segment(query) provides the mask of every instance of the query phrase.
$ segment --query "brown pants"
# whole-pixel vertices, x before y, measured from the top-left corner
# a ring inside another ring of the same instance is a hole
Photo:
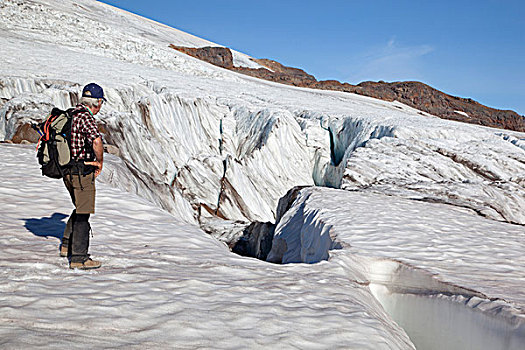
[[[76,208],[71,215],[66,225],[62,241],[62,246],[68,247],[68,256],[72,262],[83,262],[89,258],[88,252],[89,246],[89,235],[91,228],[89,221],[89,216],[95,212],[95,178],[94,173],[86,175],[67,175],[63,178],[66,187],[70,194],[72,201]]]
[[[95,178],[94,173],[86,175],[65,175],[63,179],[66,187],[70,194],[72,201],[75,206],[77,214],[95,214],[95,196],[96,192],[95,185]]]

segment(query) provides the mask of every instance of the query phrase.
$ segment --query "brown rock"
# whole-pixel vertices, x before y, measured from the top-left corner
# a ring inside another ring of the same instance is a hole
[[[202,60],[215,65],[221,67],[229,69],[233,68],[233,57],[230,49],[223,47],[211,47],[193,48],[187,47],[177,46],[170,44],[170,47],[191,56]]]
[[[288,76],[292,78],[292,79],[303,80],[306,82],[310,82],[312,83],[317,82],[315,77],[298,68],[289,67],[285,66],[278,62],[268,59],[251,59],[254,61],[268,68],[275,73],[278,73],[279,75]]]
[[[391,83],[377,82],[362,82],[356,86],[352,92],[385,100],[390,101],[396,100],[415,108],[440,117],[445,119],[449,119],[464,122],[525,132],[525,118],[513,111],[494,109],[483,105],[469,98],[462,98],[449,95],[420,82],[395,82]],[[457,111],[466,113],[469,117],[457,112]]]
[[[308,87],[313,82],[308,79],[305,80],[301,75],[290,75],[271,71],[267,69],[263,68],[254,69],[250,68],[242,67],[233,67],[231,70],[248,75],[259,78],[284,84],[297,86],[304,87]]]
[[[13,143],[22,143],[23,140],[27,141],[30,143],[37,143],[40,137],[40,135],[33,129],[32,128],[30,124],[26,123],[19,126],[16,131],[13,137],[12,138]]]

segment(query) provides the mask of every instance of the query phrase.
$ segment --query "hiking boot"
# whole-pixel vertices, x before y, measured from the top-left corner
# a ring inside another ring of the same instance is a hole
[[[68,255],[68,247],[66,246],[61,245],[60,250],[60,257],[67,257]]]
[[[83,270],[96,269],[101,267],[101,263],[100,261],[96,261],[89,258],[86,261],[82,262],[70,262],[69,268],[72,269],[79,269]]]

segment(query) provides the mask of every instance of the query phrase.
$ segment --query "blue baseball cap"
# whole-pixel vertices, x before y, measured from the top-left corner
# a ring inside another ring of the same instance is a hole
[[[102,87],[94,83],[91,83],[86,85],[83,89],[82,93],[82,97],[100,98],[104,100],[105,101],[107,101],[104,96],[104,93]]]

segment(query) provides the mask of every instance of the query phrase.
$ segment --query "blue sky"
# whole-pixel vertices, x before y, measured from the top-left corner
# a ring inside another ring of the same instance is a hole
[[[421,81],[449,94],[472,98],[490,107],[514,110],[525,116],[525,1],[462,1],[425,1],[375,1],[331,0],[317,1],[301,0],[264,1],[212,0],[172,1],[103,0],[107,3],[155,20],[258,58],[270,58],[287,65],[302,68],[320,80],[335,79],[355,84],[367,80],[401,81],[410,80]]]

